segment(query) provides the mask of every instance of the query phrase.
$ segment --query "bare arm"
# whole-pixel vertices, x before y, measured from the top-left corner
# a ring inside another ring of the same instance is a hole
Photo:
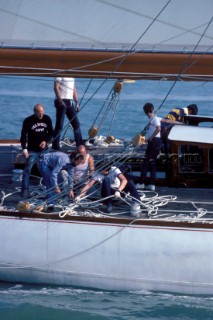
[[[94,185],[95,181],[94,179],[93,179],[89,181],[83,188],[80,192],[79,196],[80,198],[84,196],[87,191]]]
[[[88,162],[89,166],[89,175],[92,175],[94,172],[94,160],[92,156],[90,154]]]
[[[121,172],[118,176],[118,178],[119,178],[121,183],[117,191],[121,192],[126,186],[127,184],[127,180],[123,174]]]
[[[74,101],[75,99],[76,107],[76,111],[79,111],[79,104],[78,99],[78,95],[76,87],[74,87],[73,96]]]
[[[181,125],[184,123],[182,122],[168,119],[161,119],[161,122],[164,123],[174,124]]]
[[[151,136],[146,140],[148,141],[152,141],[153,138],[156,137],[157,134],[161,131],[161,127],[159,126],[157,126],[155,130]]]
[[[56,81],[54,83],[54,88],[55,94],[59,103],[62,104],[63,104],[62,98],[61,97],[59,87],[60,89],[60,83]]]

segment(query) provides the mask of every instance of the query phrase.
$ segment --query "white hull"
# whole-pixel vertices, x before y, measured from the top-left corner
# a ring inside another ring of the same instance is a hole
[[[87,287],[109,290],[154,290],[193,294],[213,294],[213,230],[209,228],[204,228],[169,226],[162,227],[155,225],[131,225],[82,221],[55,220],[9,217],[0,217],[0,241],[1,247],[0,270],[0,280],[12,282],[43,283],[57,285],[67,285]]]

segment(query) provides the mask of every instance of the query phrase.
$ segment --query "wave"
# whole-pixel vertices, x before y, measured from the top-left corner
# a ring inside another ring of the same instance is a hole
[[[15,285],[5,284],[0,284],[0,302],[1,310],[4,310],[4,318],[0,318],[1,319],[8,319],[5,315],[10,314],[12,319],[28,320],[33,311],[36,319],[64,319],[70,314],[75,319],[125,319],[173,319],[187,319],[189,320],[212,319],[213,313],[213,305],[212,303],[213,297],[201,296],[180,295],[176,294],[146,291],[126,292],[116,292],[86,289],[69,287],[25,285],[19,284]]]

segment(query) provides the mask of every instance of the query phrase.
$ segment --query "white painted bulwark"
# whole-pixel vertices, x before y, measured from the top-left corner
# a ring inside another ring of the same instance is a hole
[[[66,221],[50,221],[43,219],[23,219],[0,217],[0,245],[1,249],[0,272],[0,280],[8,281],[80,286],[110,290],[158,290],[194,294],[213,294],[213,230],[209,229],[134,225],[105,224],[101,223]]]

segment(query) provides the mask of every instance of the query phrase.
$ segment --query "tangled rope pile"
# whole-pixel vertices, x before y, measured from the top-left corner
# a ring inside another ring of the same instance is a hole
[[[199,221],[204,222],[213,223],[213,219],[211,218],[203,217],[208,213],[213,213],[203,208],[198,207],[193,201],[177,201],[177,197],[174,195],[169,195],[159,196],[157,192],[149,191],[142,191],[138,190],[140,197],[140,201],[134,198],[128,193],[124,193],[117,203],[116,202],[112,213],[106,214],[103,209],[102,202],[108,198],[90,198],[96,190],[85,196],[78,202],[68,199],[68,197],[60,198],[57,205],[54,206],[54,213],[58,214],[62,219],[66,216],[79,216],[90,217],[117,216],[126,214],[131,215],[131,210],[135,205],[140,206],[139,215],[137,216],[143,219],[152,219],[176,221],[185,221],[193,223]],[[40,199],[46,195],[46,191],[42,185],[41,178],[39,184],[31,194],[29,212],[35,212],[42,211],[38,208],[42,207],[44,214],[46,208],[45,206],[46,202]],[[183,210],[168,209],[164,208],[171,203],[176,204],[181,203],[191,205],[193,209]],[[15,188],[15,191],[7,194],[3,191],[0,204],[1,210],[10,211],[12,210],[3,206],[5,199],[12,196],[20,191],[20,188]],[[115,198],[112,194],[111,198]]]

